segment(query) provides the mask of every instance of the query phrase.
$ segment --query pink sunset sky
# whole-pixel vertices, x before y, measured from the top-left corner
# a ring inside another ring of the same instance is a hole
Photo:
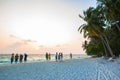
[[[78,15],[80,14],[89,7],[92,6],[94,7],[96,4],[96,0],[0,0],[0,54],[10,54],[14,52],[15,53],[25,53],[25,52],[29,54],[43,54],[47,52],[53,53],[58,52],[62,52],[67,54],[71,52],[71,53],[76,54],[83,54],[85,53],[82,48],[82,44],[84,41],[85,40],[82,35],[77,31],[80,25],[84,23],[85,22],[81,19],[80,19]]]

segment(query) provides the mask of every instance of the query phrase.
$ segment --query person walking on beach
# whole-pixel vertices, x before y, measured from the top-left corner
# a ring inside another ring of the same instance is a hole
[[[58,61],[58,52],[56,52],[55,56],[55,60]]]
[[[28,61],[27,60],[28,55],[25,53],[24,56],[24,62]]]
[[[72,53],[70,53],[70,59],[72,59]]]
[[[20,55],[20,63],[21,63],[23,59],[23,55],[21,53]]]
[[[48,59],[48,53],[46,51],[46,57],[45,55],[47,61]]]
[[[11,65],[13,63],[14,59],[14,53],[12,53],[11,58]]]
[[[15,56],[15,63],[19,62],[18,61],[18,59],[19,57],[17,53]]]

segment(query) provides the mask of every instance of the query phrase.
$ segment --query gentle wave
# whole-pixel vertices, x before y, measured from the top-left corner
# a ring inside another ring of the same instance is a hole
[[[28,57],[27,62],[42,62],[46,60],[45,55],[46,54],[28,54]],[[10,60],[11,54],[0,54],[0,64],[10,64]],[[90,56],[79,54],[73,54],[73,59],[80,59],[89,57]],[[64,54],[63,59],[63,60],[67,60],[70,59],[70,55],[68,54]],[[51,54],[51,60],[55,60],[55,55],[53,54]],[[19,64],[19,61],[18,62]],[[23,62],[24,62],[24,61],[23,60]],[[14,63],[14,62],[13,61],[13,63]]]

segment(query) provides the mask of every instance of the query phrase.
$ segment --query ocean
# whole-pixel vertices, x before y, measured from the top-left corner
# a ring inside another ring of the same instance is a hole
[[[41,62],[46,61],[45,54],[28,54],[27,62]],[[0,65],[5,64],[11,64],[10,59],[11,58],[11,54],[0,54]],[[72,59],[81,59],[89,57],[90,56],[88,56],[84,54],[72,54]],[[70,54],[64,54],[63,56],[63,60],[67,60],[70,59]],[[54,61],[55,59],[55,54],[51,54],[51,60]],[[19,64],[19,61],[18,62]],[[14,65],[14,62],[13,63]]]

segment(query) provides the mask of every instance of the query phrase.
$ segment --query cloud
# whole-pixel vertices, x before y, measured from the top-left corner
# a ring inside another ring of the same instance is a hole
[[[25,40],[22,40],[22,42],[27,43],[33,43],[37,42],[37,41],[29,39]]]
[[[1,51],[5,53],[12,53],[13,52],[18,53],[16,52],[20,53],[24,53],[25,52],[30,53],[34,53],[35,49],[33,45],[29,44],[26,43],[29,42],[33,42],[31,41],[25,41],[27,42],[19,41],[21,42],[16,42],[2,49]]]
[[[2,51],[5,53],[8,53],[11,52],[9,53],[14,52],[18,51],[18,47],[19,49],[23,44],[24,46],[24,44],[20,42],[16,42],[6,47],[1,50]]]
[[[11,34],[10,34],[8,38],[9,40],[7,43],[6,41],[7,45],[6,45],[0,49],[0,52],[3,53],[7,53],[18,52],[22,52],[20,53],[25,52],[30,52],[28,51],[32,52],[34,51],[35,45],[34,47],[34,42],[36,44],[37,41],[29,39],[23,39],[15,35]],[[5,43],[4,42],[4,44],[5,44]],[[8,43],[9,43],[9,44],[8,45]],[[32,51],[32,50],[33,50],[33,51]]]
[[[61,45],[56,45],[56,47],[61,47]]]
[[[36,40],[26,39],[22,39],[12,34],[8,35],[12,38],[18,39],[22,42],[27,43],[33,43],[38,42]]]
[[[44,45],[40,45],[39,48],[44,48],[45,46]]]
[[[71,45],[67,43],[65,44],[63,45],[65,46],[69,46]]]
[[[8,36],[12,38],[17,38],[15,35],[11,34]]]
[[[59,45],[59,44],[55,46],[56,48],[61,47],[67,47],[71,46],[71,45],[67,43],[65,44]]]

